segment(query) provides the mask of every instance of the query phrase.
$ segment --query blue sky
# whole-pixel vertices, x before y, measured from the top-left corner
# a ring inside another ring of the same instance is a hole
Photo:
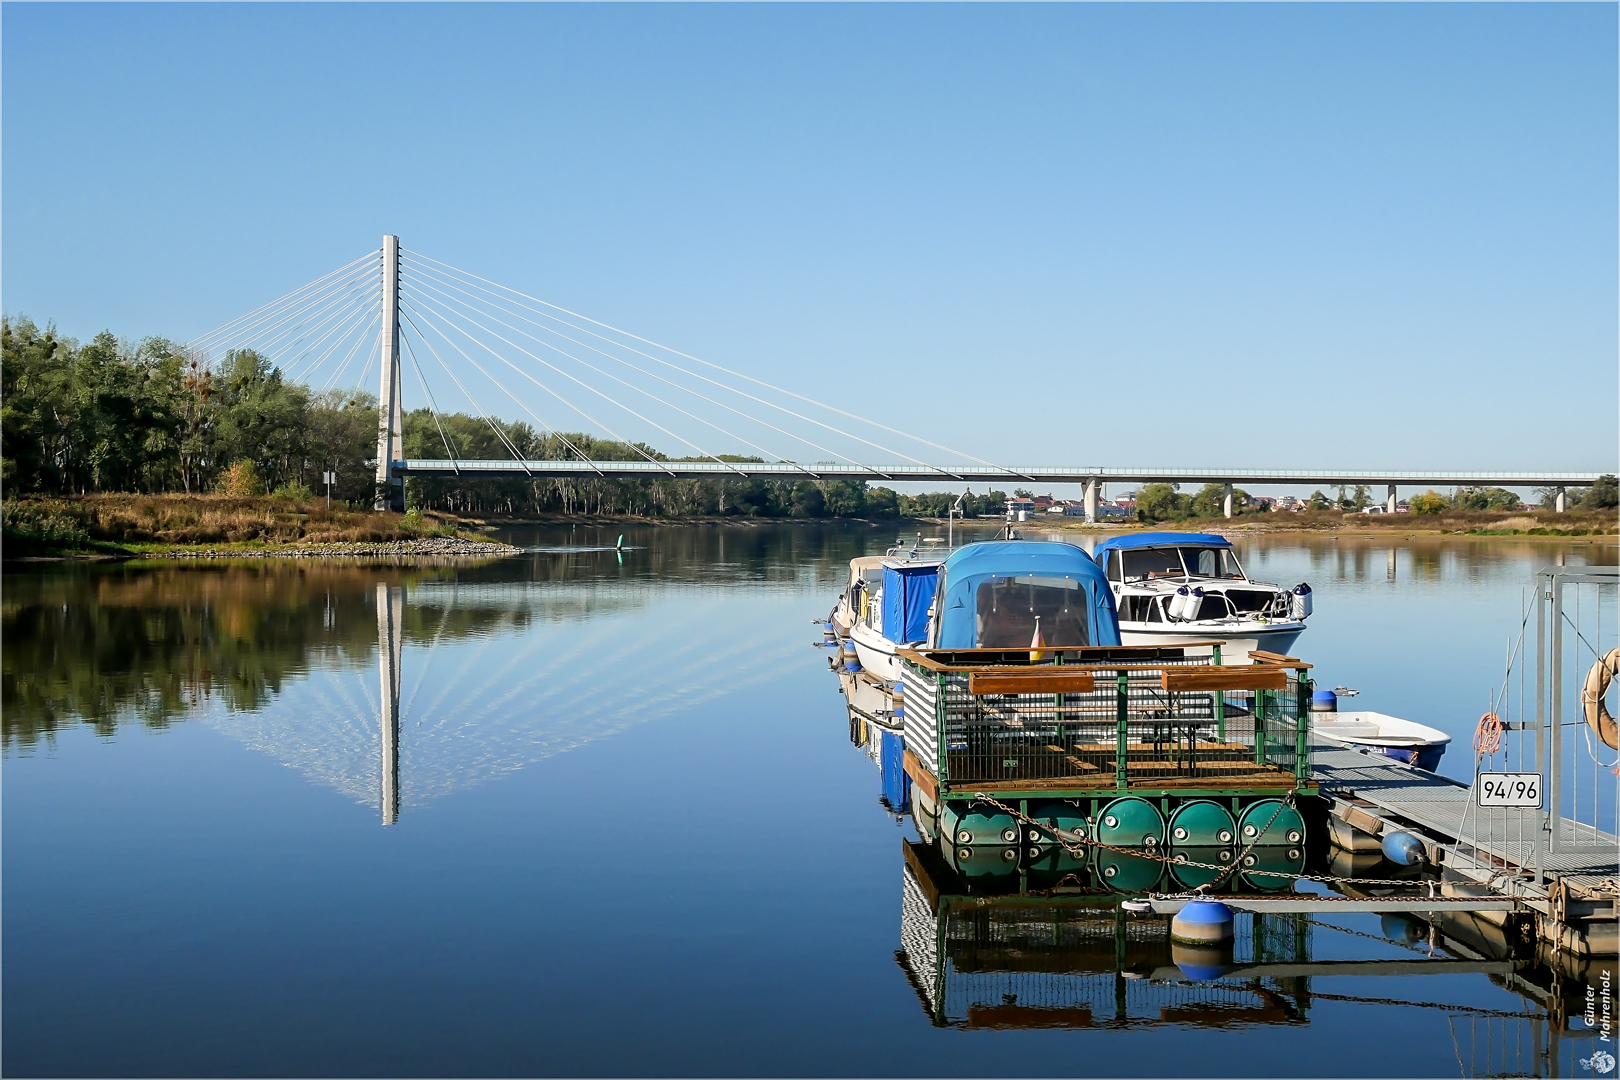
[[[3,8],[3,306],[77,335],[191,337],[356,257],[396,231],[412,249],[818,398],[841,400],[992,459],[1022,463],[1613,469],[1618,452],[1617,11],[1615,5],[773,6],[8,5]]]

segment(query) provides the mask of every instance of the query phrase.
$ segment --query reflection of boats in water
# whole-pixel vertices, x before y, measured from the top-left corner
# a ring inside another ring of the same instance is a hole
[[[1311,960],[1308,924],[1295,918],[1264,917],[1244,920],[1229,948],[1189,948],[1171,943],[1163,920],[1133,917],[1108,896],[964,895],[957,874],[938,860],[937,848],[910,842],[904,848],[900,962],[934,1024],[972,1028],[1064,1028],[1169,1024],[1215,1027],[1304,1023],[1310,1005],[1308,979],[1290,975],[1257,975],[1230,982],[1209,976],[1260,964],[1297,964]]]

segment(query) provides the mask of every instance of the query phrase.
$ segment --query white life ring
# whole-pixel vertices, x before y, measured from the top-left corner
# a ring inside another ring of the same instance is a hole
[[[1583,686],[1581,695],[1585,720],[1601,741],[1611,749],[1620,749],[1620,730],[1614,717],[1609,713],[1604,698],[1613,680],[1620,671],[1620,649],[1613,649],[1595,663],[1588,672]]]

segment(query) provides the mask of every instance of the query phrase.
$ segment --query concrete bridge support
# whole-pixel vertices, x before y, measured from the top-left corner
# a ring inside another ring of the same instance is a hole
[[[399,325],[399,237],[388,235],[383,237],[383,273],[380,359],[381,363],[375,509],[404,512],[404,480],[392,474],[392,463],[403,459],[402,428],[401,359]]]
[[[1396,485],[1392,484],[1387,486],[1386,512],[1390,514],[1397,513],[1398,502]]]
[[[1223,509],[1224,517],[1231,518],[1234,516],[1234,502],[1233,485],[1227,482],[1224,487]]]
[[[383,825],[391,825],[397,821],[399,806],[400,665],[402,643],[403,587],[379,583],[376,587],[380,689],[381,764],[381,812]]]
[[[1087,480],[1084,487],[1084,520],[1088,523],[1095,523],[1098,515],[1100,480],[1094,477]]]
[[[1555,511],[1563,514],[1566,510],[1566,491],[1564,486],[1560,485],[1556,487],[1555,504]]]

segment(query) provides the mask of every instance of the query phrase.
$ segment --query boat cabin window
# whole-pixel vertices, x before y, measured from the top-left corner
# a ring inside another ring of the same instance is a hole
[[[1230,579],[1242,579],[1243,575],[1234,553],[1231,549],[1207,547],[1187,547],[1180,550],[1189,574],[1200,576]]]
[[[1130,581],[1150,578],[1181,577],[1185,574],[1177,548],[1146,548],[1142,549],[1129,549],[1117,552],[1122,556],[1124,581]]]
[[[1069,577],[1021,576],[1017,577],[993,577],[982,582],[976,590],[976,628],[977,648],[1027,648],[1034,642],[1037,616],[1042,644],[1052,647],[1077,647],[1090,645],[1088,595],[1080,582]]]

